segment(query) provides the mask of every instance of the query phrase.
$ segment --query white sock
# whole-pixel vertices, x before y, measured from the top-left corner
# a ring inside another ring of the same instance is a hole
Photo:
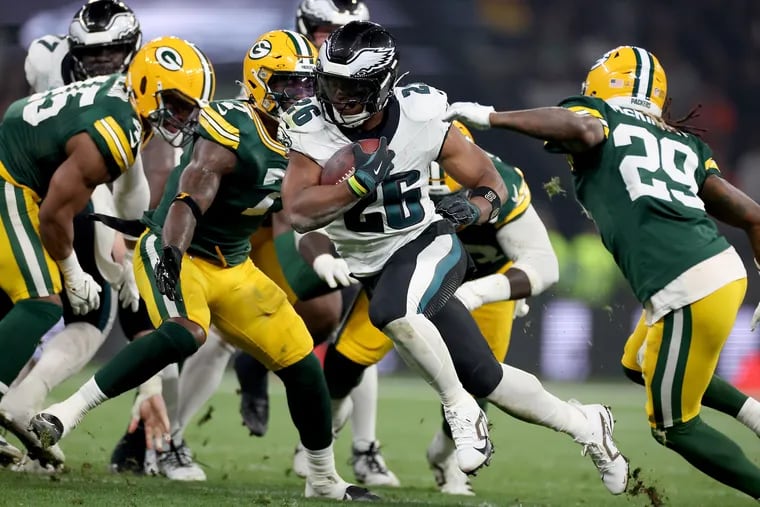
[[[64,401],[54,404],[44,411],[55,415],[62,422],[64,429],[64,436],[77,426],[83,417],[92,409],[98,406],[108,399],[99,387],[92,376],[87,382],[80,387],[77,391]]]
[[[234,352],[234,348],[223,341],[215,331],[210,331],[206,341],[193,355],[186,359],[179,377],[179,400],[176,421],[173,425],[172,435],[175,442],[181,442],[185,430],[193,416],[197,413],[216,391],[221,383],[228,362]]]
[[[332,411],[332,427],[333,435],[336,436],[343,428],[348,420],[352,415],[354,408],[352,397],[348,396],[341,399],[331,399]]]
[[[328,447],[318,450],[311,450],[307,448],[305,450],[308,466],[308,478],[312,483],[327,482],[339,477],[335,467],[333,448],[332,442]]]
[[[750,396],[745,402],[736,417],[736,419],[749,428],[757,434],[760,435],[760,402]]]
[[[505,412],[524,421],[544,426],[570,435],[575,438],[583,440],[587,439],[589,431],[589,424],[584,414],[574,406],[558,398],[545,390],[539,380],[533,375],[521,370],[502,364],[504,374],[502,380],[496,388],[487,398],[491,402]]]
[[[372,365],[364,370],[361,382],[351,391],[350,396],[353,403],[353,409],[351,413],[351,419],[353,438],[353,447],[359,451],[366,451],[370,448],[371,444],[377,440],[376,435],[376,426],[378,391],[378,375],[376,365]]]
[[[43,348],[40,358],[22,381],[9,390],[3,398],[0,408],[7,410],[13,415],[19,417],[30,417],[41,409],[47,396],[52,389],[79,371],[90,361],[105,339],[104,334],[95,326],[82,322],[68,324],[60,333],[49,339]]]
[[[441,428],[436,433],[428,448],[427,452],[430,459],[435,463],[439,463],[444,461],[448,458],[455,452],[456,448],[454,441],[445,434]]]
[[[386,325],[382,331],[392,339],[399,355],[402,359],[434,388],[440,397],[442,404],[446,407],[462,402],[470,397],[463,387],[457,376],[450,354],[437,328],[426,318],[420,314],[413,314],[398,319]]]
[[[177,363],[168,364],[159,374],[161,378],[161,393],[167,409],[167,413],[172,429],[174,429],[174,423],[178,420],[179,402],[179,368]],[[175,442],[178,446],[181,440]]]

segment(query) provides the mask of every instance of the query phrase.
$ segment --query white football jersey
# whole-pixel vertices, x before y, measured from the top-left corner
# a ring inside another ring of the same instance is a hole
[[[69,52],[69,44],[65,36],[47,35],[33,41],[30,45],[25,61],[25,72],[27,81],[32,89],[36,93],[63,86],[73,81],[70,59],[66,58]]]
[[[389,140],[389,148],[395,152],[392,169],[374,193],[360,201],[342,216],[326,226],[325,231],[335,245],[338,252],[356,276],[369,276],[379,272],[394,252],[417,237],[433,222],[441,220],[428,194],[429,168],[431,162],[437,159],[450,124],[441,120],[447,108],[447,95],[428,85],[417,83],[394,89],[394,98],[386,108],[384,123],[371,135],[384,136]],[[326,120],[316,98],[301,102],[281,117],[280,139],[289,149],[300,152],[322,165],[340,148],[352,142],[336,125]]]

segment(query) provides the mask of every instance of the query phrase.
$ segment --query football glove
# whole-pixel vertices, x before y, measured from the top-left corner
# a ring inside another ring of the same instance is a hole
[[[73,250],[71,254],[67,259],[57,261],[64,279],[64,287],[71,306],[72,310],[75,315],[84,315],[96,309],[100,306],[100,298],[99,294],[102,290],[100,286],[89,273],[84,272],[79,263],[75,252]]]
[[[385,137],[381,137],[376,151],[370,154],[365,153],[357,142],[353,147],[353,152],[355,168],[355,172],[349,179],[349,186],[359,197],[363,197],[373,191],[383,180],[392,169],[393,165],[392,161],[395,155],[393,151],[388,149],[387,140]]]
[[[484,130],[491,127],[490,118],[490,114],[496,110],[491,106],[484,106],[478,103],[472,102],[456,102],[449,106],[443,120],[450,121],[458,120],[467,125],[479,129]]]
[[[359,281],[353,278],[346,262],[344,259],[332,256],[331,254],[326,253],[317,256],[314,260],[312,267],[318,276],[327,283],[330,288],[347,287]]]
[[[513,319],[521,318],[526,316],[529,312],[530,308],[526,302],[526,298],[515,300],[515,305]]]
[[[133,262],[134,250],[127,248],[124,254],[124,258],[122,264],[122,277],[116,287],[118,291],[118,298],[123,309],[130,308],[133,313],[138,311],[139,303],[139,293],[136,282],[133,267]]]
[[[450,195],[442,199],[435,209],[437,213],[450,222],[456,227],[463,227],[477,223],[480,217],[480,209],[469,200],[465,193],[459,192],[459,193]]]
[[[178,286],[180,274],[182,257],[182,253],[176,246],[165,246],[155,268],[156,285],[160,293],[164,295],[173,301],[182,302],[183,300],[181,294],[178,290]]]

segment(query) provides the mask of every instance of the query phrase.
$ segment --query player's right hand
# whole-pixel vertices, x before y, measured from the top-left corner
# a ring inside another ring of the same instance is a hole
[[[381,137],[379,141],[379,146],[375,152],[368,154],[364,152],[358,143],[354,145],[353,151],[355,171],[352,177],[356,178],[363,187],[370,193],[374,190],[393,168],[392,161],[395,155],[393,151],[388,149],[387,138]]]
[[[351,276],[351,272],[345,260],[327,253],[316,256],[314,260],[312,266],[317,275],[328,284],[329,288],[336,288],[340,285],[342,287],[346,287],[359,282]]]
[[[182,257],[182,252],[175,246],[169,246],[164,247],[155,268],[156,286],[160,293],[166,296],[172,301],[182,302],[183,300],[180,292],[177,287],[179,282]]]
[[[84,315],[100,307],[100,293],[102,289],[90,274],[83,271],[81,271],[74,276],[64,277],[64,287],[74,315]]]
[[[495,111],[494,106],[485,106],[475,102],[456,102],[449,106],[443,120],[450,121],[458,120],[467,125],[479,129],[484,130],[491,127],[490,118],[490,114]]]

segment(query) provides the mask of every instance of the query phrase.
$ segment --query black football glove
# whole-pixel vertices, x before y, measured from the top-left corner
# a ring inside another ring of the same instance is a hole
[[[477,223],[480,217],[480,209],[470,201],[465,192],[461,192],[447,196],[442,199],[435,208],[436,212],[453,224],[456,228],[463,227]]]
[[[164,295],[173,301],[183,302],[181,294],[178,290],[178,286],[180,274],[182,257],[182,253],[176,246],[165,246],[155,268],[154,272],[156,280],[156,285],[160,293]]]
[[[353,152],[355,167],[355,172],[349,179],[349,188],[359,197],[363,197],[373,191],[387,175],[393,167],[392,161],[395,155],[393,151],[388,149],[387,139],[381,136],[378,148],[374,153],[368,154],[364,152],[359,144],[355,143],[353,147]]]

